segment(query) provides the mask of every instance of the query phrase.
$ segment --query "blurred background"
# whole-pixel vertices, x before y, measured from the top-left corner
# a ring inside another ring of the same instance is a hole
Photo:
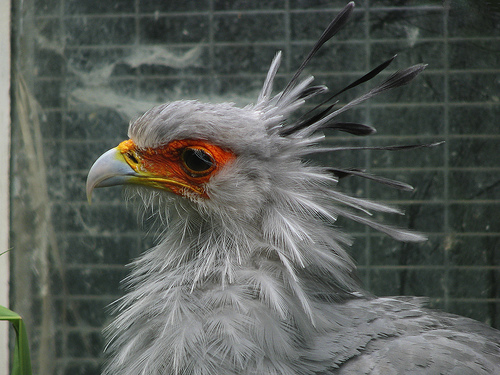
[[[139,223],[135,208],[126,206],[120,188],[98,190],[89,206],[84,192],[87,170],[100,154],[127,138],[128,122],[155,104],[185,98],[216,102],[229,101],[244,106],[255,101],[272,58],[278,49],[285,53],[276,88],[286,83],[328,23],[347,2],[336,0],[283,0],[259,1],[213,0],[28,0],[12,2],[12,112],[10,257],[11,261],[10,307],[23,316],[28,326],[35,374],[99,374],[103,356],[102,330],[110,318],[106,307],[124,293],[119,282],[128,274],[127,264],[155,241]],[[401,217],[385,216],[380,220],[428,234],[429,240],[422,244],[403,244],[342,219],[337,223],[356,238],[351,253],[359,265],[359,278],[367,290],[381,296],[406,294],[429,297],[430,306],[476,319],[500,328],[500,97],[500,5],[494,0],[419,1],[359,0],[350,23],[318,53],[303,75],[314,74],[316,84],[325,84],[335,92],[397,53],[398,57],[380,77],[341,96],[341,104],[368,90],[396,70],[422,62],[430,65],[412,84],[358,106],[341,119],[373,125],[379,133],[366,139],[336,133],[326,134],[331,145],[381,145],[447,142],[439,147],[396,152],[382,151],[348,152],[316,158],[314,162],[335,166],[364,168],[376,174],[412,184],[414,192],[402,192],[355,177],[342,178],[338,188],[354,195],[399,205],[407,214]]]

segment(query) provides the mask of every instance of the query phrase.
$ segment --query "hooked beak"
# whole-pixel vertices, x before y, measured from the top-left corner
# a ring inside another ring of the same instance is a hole
[[[122,153],[117,147],[109,150],[99,157],[90,169],[87,179],[86,188],[87,198],[90,204],[93,190],[96,188],[106,187],[126,184],[131,183],[133,179],[141,176],[136,172],[135,172],[127,162]]]
[[[125,140],[116,147],[106,152],[98,158],[91,168],[88,174],[86,188],[87,198],[90,204],[93,190],[97,188],[129,184],[140,185],[175,193],[182,195],[181,192],[187,190],[202,194],[199,187],[191,185],[186,181],[175,177],[176,166],[174,162],[169,164],[168,160],[162,160],[164,169],[160,173],[152,167],[143,163],[143,157],[136,151],[136,147],[132,140]]]

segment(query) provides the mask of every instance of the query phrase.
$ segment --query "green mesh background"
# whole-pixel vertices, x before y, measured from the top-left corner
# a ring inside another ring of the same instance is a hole
[[[89,207],[84,190],[87,170],[100,154],[126,138],[128,120],[157,103],[185,98],[244,104],[254,102],[274,53],[280,49],[285,53],[279,82],[286,81],[332,17],[347,3],[339,0],[206,1],[148,0],[27,0],[13,2],[13,100],[11,200],[12,307],[25,318],[32,343],[35,374],[98,374],[102,358],[103,341],[101,331],[108,318],[106,306],[122,294],[119,281],[128,273],[125,265],[153,242],[137,222],[135,211],[124,204],[120,188],[100,189]],[[407,211],[403,217],[381,217],[385,221],[429,233],[428,243],[408,246],[344,221],[338,222],[357,238],[351,252],[358,262],[360,278],[367,289],[378,295],[406,294],[430,297],[431,306],[477,319],[500,327],[500,203],[500,137],[498,132],[500,64],[500,14],[495,2],[483,1],[391,1],[360,0],[350,24],[318,54],[307,70],[333,90],[341,88],[398,52],[389,72],[421,62],[430,64],[424,74],[410,85],[361,105],[342,118],[374,125],[379,132],[368,140],[334,134],[328,140],[333,144],[407,144],[445,140],[438,148],[400,152],[337,153],[320,161],[342,167],[358,167],[414,185],[414,193],[403,193],[353,177],[342,180],[340,188],[353,194],[400,205]],[[343,103],[361,91],[355,90],[342,98]]]

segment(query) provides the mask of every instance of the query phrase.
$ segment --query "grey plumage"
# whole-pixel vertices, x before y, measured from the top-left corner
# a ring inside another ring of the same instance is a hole
[[[500,373],[500,332],[472,320],[425,309],[422,300],[414,298],[374,298],[361,289],[354,276],[355,266],[346,251],[351,239],[333,226],[337,217],[342,216],[374,228],[398,240],[416,242],[426,240],[423,235],[377,222],[370,217],[372,211],[400,213],[398,209],[367,200],[349,196],[334,189],[337,179],[349,174],[369,178],[396,188],[409,189],[409,185],[368,174],[363,171],[327,166],[315,166],[304,161],[304,156],[319,152],[333,152],[341,148],[321,148],[322,130],[331,128],[359,135],[373,134],[373,129],[363,124],[335,122],[338,115],[373,96],[409,82],[426,67],[420,64],[398,72],[365,94],[337,109],[331,102],[342,90],[295,122],[289,118],[309,97],[326,93],[324,86],[311,86],[312,77],[300,80],[300,73],[319,48],[345,24],[355,6],[350,2],[327,29],[285,89],[276,95],[271,94],[282,54],[276,54],[256,104],[240,109],[231,104],[208,104],[195,101],[178,101],[153,108],[131,124],[129,130],[130,140],[104,154],[90,170],[87,185],[89,198],[94,188],[120,184],[133,185],[129,192],[142,198],[144,209],[158,216],[161,231],[158,244],[133,263],[133,270],[127,280],[128,292],[116,305],[117,317],[107,330],[109,361],[104,374],[479,374]],[[365,83],[389,65],[392,58],[346,88]],[[381,147],[388,150],[431,145]]]

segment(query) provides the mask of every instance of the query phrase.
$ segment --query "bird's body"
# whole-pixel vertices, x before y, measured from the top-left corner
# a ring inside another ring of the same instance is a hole
[[[277,54],[256,104],[241,109],[229,104],[206,104],[193,101],[178,101],[153,108],[129,126],[129,139],[103,155],[89,172],[88,194],[95,188],[119,184],[134,185],[146,208],[157,216],[162,230],[158,244],[135,261],[133,271],[127,280],[129,291],[118,303],[118,316],[108,329],[110,359],[105,374],[403,374],[500,374],[500,333],[476,321],[425,309],[420,299],[406,297],[376,298],[365,293],[354,277],[355,267],[345,250],[351,239],[334,227],[335,218],[342,216],[370,226],[402,241],[421,241],[422,235],[377,223],[365,215],[368,211],[399,212],[393,208],[347,195],[335,190],[336,174],[364,174],[356,170],[343,170],[311,165],[303,159],[310,153],[336,151],[319,147],[322,129],[331,128],[361,135],[372,131],[365,125],[335,122],[335,117],[356,104],[388,89],[406,84],[425,67],[418,65],[397,73],[368,93],[335,111],[331,107],[295,121],[289,121],[290,116],[308,97],[327,91],[323,86],[311,87],[312,78],[299,82],[298,73],[284,90],[275,96],[271,95],[272,84],[281,59]],[[306,60],[345,23],[354,6],[350,3],[327,30]],[[388,65],[391,59],[354,83],[359,84],[371,78]],[[405,184],[365,175],[390,185],[406,188]]]

